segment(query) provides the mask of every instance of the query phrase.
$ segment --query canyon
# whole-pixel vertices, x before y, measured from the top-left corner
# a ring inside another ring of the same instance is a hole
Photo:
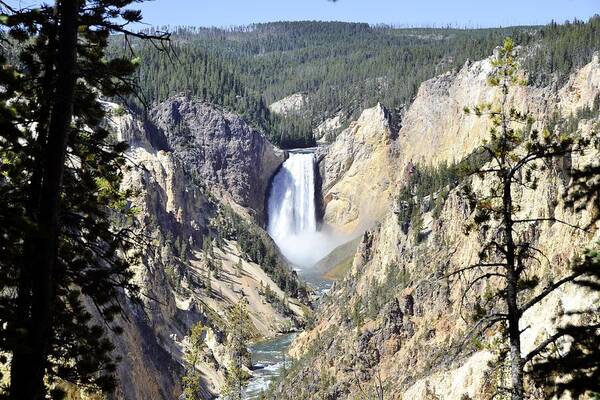
[[[136,223],[152,240],[134,271],[145,298],[143,305],[125,302],[128,321],[123,321],[124,334],[114,338],[118,353],[126,355],[118,367],[120,382],[115,398],[136,399],[178,398],[189,328],[199,320],[205,325],[207,350],[201,364],[205,398],[214,398],[223,383],[228,359],[222,322],[225,309],[245,297],[257,340],[291,338],[276,349],[289,347],[294,367],[270,389],[266,399],[366,399],[381,387],[387,399],[484,399],[491,383],[488,363],[494,359],[494,336],[481,338],[482,344],[454,354],[454,348],[467,328],[459,306],[462,284],[446,277],[449,270],[475,260],[482,237],[464,234],[463,227],[473,216],[469,204],[457,188],[449,190],[434,217],[435,194],[420,204],[424,222],[419,232],[405,231],[399,219],[395,196],[411,175],[411,166],[431,166],[461,161],[489,135],[487,120],[463,113],[463,107],[495,100],[496,93],[487,83],[492,67],[490,59],[466,63],[461,69],[423,82],[411,104],[398,118],[380,104],[365,110],[337,133],[332,141],[307,151],[278,150],[258,131],[235,114],[192,97],[176,96],[152,108],[145,120],[126,115],[112,118],[120,139],[130,143],[130,167],[123,184],[139,193],[130,203],[138,210]],[[600,94],[600,64],[597,54],[589,63],[572,74],[564,84],[521,87],[511,93],[510,103],[535,115],[535,127],[543,128],[556,112],[566,118],[584,107],[593,107]],[[575,213],[561,199],[568,185],[569,169],[598,162],[598,152],[591,152],[539,173],[539,189],[518,192],[522,216],[553,215],[574,225],[592,221],[594,211],[590,209]],[[589,235],[560,224],[542,223],[530,227],[532,238],[551,260],[535,272],[549,281],[565,273],[568,260],[599,239],[597,227]],[[567,311],[581,305],[575,299],[583,297],[588,305],[596,301],[574,286],[566,286],[525,316],[529,327],[523,347],[530,348],[560,323],[549,318],[558,306]],[[318,300],[301,281],[313,265],[325,257],[317,276],[336,270],[333,286]],[[578,120],[578,132],[586,136],[598,129],[598,117]],[[267,268],[257,260],[248,241],[258,243],[272,267]],[[365,315],[359,326],[349,317],[356,308]],[[472,186],[486,191],[486,181],[473,177]],[[220,264],[218,276],[211,275],[210,263]],[[274,299],[266,299],[263,288],[269,287]],[[248,240],[239,240],[241,229]]]
[[[0,1],[0,352],[0,398],[15,400],[503,400],[594,400],[600,396],[600,17],[581,5],[543,12],[576,19],[558,22],[520,5],[485,5],[493,21],[503,13],[520,16],[509,21],[549,20],[546,25],[413,27],[355,22],[297,21],[300,10],[290,10],[291,21],[267,22],[282,11],[278,8],[241,4],[226,9],[230,22],[239,14],[263,22],[224,27],[168,25],[170,12],[199,23],[206,7],[135,0],[84,0],[12,5]],[[356,18],[367,17],[353,1],[320,0],[321,8],[352,9]],[[408,8],[389,3],[387,7],[367,7],[381,18],[407,14]],[[158,9],[162,26],[143,25],[142,11]]]

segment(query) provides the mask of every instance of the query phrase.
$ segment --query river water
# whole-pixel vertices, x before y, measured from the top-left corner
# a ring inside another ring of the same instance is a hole
[[[289,368],[291,363],[286,354],[289,347],[294,338],[296,337],[297,333],[285,334],[273,339],[257,343],[249,348],[252,356],[253,372],[253,376],[245,390],[245,399],[256,399],[265,390],[266,390],[271,382],[281,375],[285,368]]]
[[[340,243],[319,230],[317,220],[315,199],[316,183],[315,174],[316,162],[314,153],[310,150],[290,151],[289,156],[273,179],[267,205],[268,217],[267,231],[291,265],[295,266],[298,274],[310,284],[319,295],[330,289],[331,283],[310,272],[310,268]],[[287,351],[297,333],[289,333],[249,346],[252,355],[253,375],[245,391],[245,400],[258,399],[261,392],[267,389],[270,383],[280,376],[291,363],[286,357]]]
[[[252,372],[253,376],[246,387],[244,399],[249,400],[257,399],[262,392],[267,390],[271,382],[277,379],[285,370],[291,366],[291,361],[287,355],[288,348],[299,333],[291,333],[283,334],[275,338],[255,343],[250,348],[253,368]],[[318,277],[314,275],[307,275],[306,280],[315,290],[319,297],[330,289],[332,282]]]

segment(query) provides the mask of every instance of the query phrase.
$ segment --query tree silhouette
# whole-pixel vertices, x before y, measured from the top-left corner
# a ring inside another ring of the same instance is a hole
[[[600,394],[600,306],[596,305],[593,309],[567,313],[568,315],[582,317],[585,323],[576,324],[570,323],[558,328],[556,333],[548,338],[540,345],[543,349],[530,359],[534,361],[531,373],[534,380],[544,386],[548,398],[555,396],[560,398],[565,392],[569,392],[572,398],[578,398],[583,395],[591,393]],[[597,247],[585,252],[584,258],[578,267],[588,271],[586,279],[578,279],[573,282],[582,287],[582,290],[591,290],[597,293],[600,291],[600,253]]]
[[[600,395],[600,305],[596,305],[594,309],[569,312],[568,316],[578,316],[586,322],[577,324],[569,323],[560,327],[554,335],[546,340],[547,345],[533,365],[531,373],[534,380],[544,386],[548,397],[560,397],[568,391],[573,399],[590,392]],[[600,219],[600,164],[590,164],[572,172],[572,183],[565,203],[575,211],[590,209],[596,212],[590,223],[589,227]],[[585,250],[583,257],[578,263],[578,267],[586,271],[586,276],[574,281],[583,291],[597,295],[600,291],[600,242]],[[600,147],[600,143],[596,140],[596,148]]]
[[[136,238],[131,228],[112,217],[119,214],[124,222],[131,213],[126,200],[130,193],[119,190],[127,145],[118,142],[106,127],[109,110],[99,99],[123,96],[132,91],[135,85],[129,77],[136,67],[137,61],[123,58],[107,59],[105,52],[110,34],[128,34],[161,42],[169,37],[165,34],[140,34],[127,31],[127,25],[141,20],[141,12],[123,8],[134,1],[122,0],[62,0],[53,6],[43,5],[36,8],[16,9],[0,1],[3,52],[0,62],[0,152],[2,159],[0,190],[3,199],[0,209],[2,259],[0,265],[0,351],[11,354],[9,398],[17,400],[46,398],[47,384],[52,388],[58,378],[92,390],[110,390],[115,384],[112,345],[105,335],[106,329],[121,330],[110,324],[120,309],[120,289],[126,289],[135,300],[137,288],[130,280],[129,263]],[[59,390],[53,389],[51,396],[59,397]],[[103,321],[93,320],[93,312]]]

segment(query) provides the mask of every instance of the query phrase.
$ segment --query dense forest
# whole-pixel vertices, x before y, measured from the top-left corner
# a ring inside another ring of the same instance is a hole
[[[326,22],[277,22],[225,29],[182,27],[172,29],[173,55],[158,51],[151,44],[114,38],[112,51],[120,54],[132,52],[141,60],[138,79],[143,99],[149,104],[162,100],[176,93],[186,93],[226,107],[240,114],[264,132],[275,143],[283,147],[301,147],[314,145],[312,129],[325,119],[340,114],[344,121],[352,120],[364,109],[380,102],[389,109],[397,111],[412,100],[421,82],[441,73],[458,69],[469,59],[473,60],[486,58],[506,35],[513,37],[517,43],[531,50],[524,52],[526,68],[534,84],[548,84],[555,76],[562,80],[572,68],[583,65],[600,46],[600,17],[594,17],[587,22],[575,21],[562,24],[552,23],[544,27],[525,27],[482,29],[429,28],[397,28],[356,23]],[[304,109],[287,116],[279,116],[269,111],[268,105],[294,93],[305,93],[308,100]],[[140,105],[139,101],[130,98],[130,103]]]
[[[527,41],[515,41],[519,44],[534,44],[526,54],[523,67],[529,74],[530,83],[539,85],[548,84],[554,78],[563,83],[570,72],[575,68],[581,67],[590,61],[594,53],[600,51],[600,16],[596,15],[587,22],[579,21],[568,21],[563,24],[551,23],[541,28],[535,36]]]

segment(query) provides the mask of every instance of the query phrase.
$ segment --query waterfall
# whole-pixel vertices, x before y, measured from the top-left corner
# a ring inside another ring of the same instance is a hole
[[[267,231],[278,246],[283,255],[293,264],[301,268],[306,269],[314,265],[336,247],[350,239],[343,235],[335,234],[328,229],[321,231],[317,230],[315,195],[316,186],[315,171],[315,154],[308,151],[290,151],[289,157],[284,163],[273,179],[267,205],[268,219]]]
[[[291,247],[300,244],[307,236],[316,232],[315,187],[314,167],[315,169],[315,157],[313,153],[307,152],[292,152],[273,179],[270,195],[268,201],[268,232],[285,255],[294,263],[302,266],[306,264],[300,254],[296,254]]]
[[[268,203],[268,231],[272,238],[277,242],[290,236],[316,231],[315,194],[314,164],[315,160],[313,153],[290,153],[289,157],[285,162],[273,180],[271,192]]]

